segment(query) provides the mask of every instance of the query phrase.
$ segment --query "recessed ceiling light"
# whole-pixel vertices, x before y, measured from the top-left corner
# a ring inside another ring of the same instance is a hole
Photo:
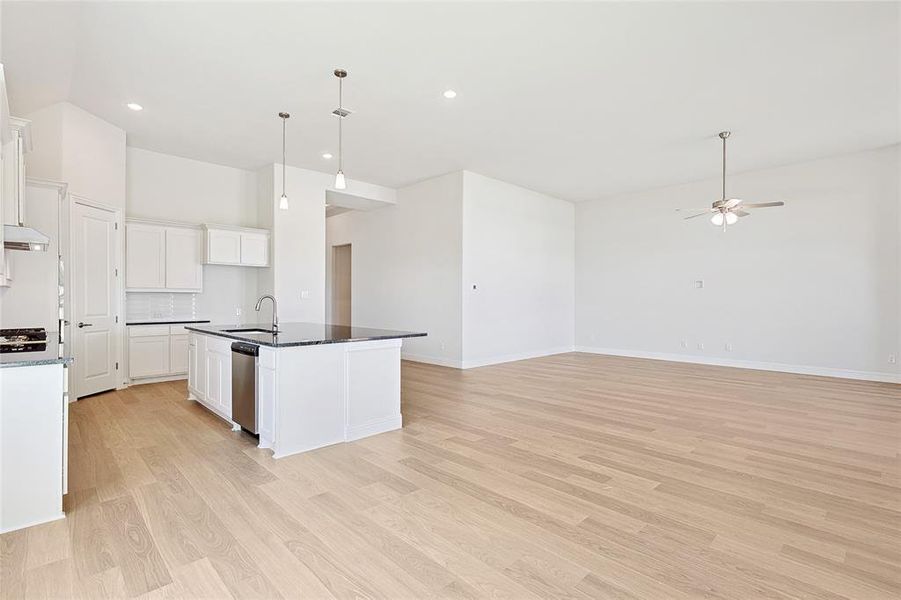
[[[139,104],[131,102],[126,105],[128,108],[134,111],[139,111],[143,110],[143,107]]]
[[[444,91],[443,96],[448,99],[452,99],[456,97],[457,93],[453,90],[451,89],[447,89],[449,90]]]
[[[327,160],[333,158],[333,156],[331,153],[327,153],[327,152],[322,154],[322,158]]]

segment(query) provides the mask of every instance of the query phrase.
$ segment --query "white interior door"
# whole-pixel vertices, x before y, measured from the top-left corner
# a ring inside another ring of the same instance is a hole
[[[74,345],[75,351],[74,372],[78,397],[116,388],[116,352],[117,348],[115,319],[117,303],[115,254],[116,242],[116,216],[114,212],[82,204],[75,203],[72,214],[73,230]]]

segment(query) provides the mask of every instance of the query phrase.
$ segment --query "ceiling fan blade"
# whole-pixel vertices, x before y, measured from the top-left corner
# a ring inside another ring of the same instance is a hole
[[[743,202],[741,199],[737,198],[732,198],[728,200],[727,200],[725,204],[725,208],[734,208],[741,204]]]
[[[678,212],[697,211],[708,211],[708,212],[712,210],[711,208],[707,207],[699,208],[701,207],[696,207],[692,208],[680,208],[674,209]]]
[[[782,201],[777,201],[775,202],[754,203],[744,204],[743,207],[750,208],[758,208],[771,207],[784,206],[785,203]]]
[[[748,216],[751,214],[749,212],[742,210],[733,210],[732,212],[739,217],[743,217]]]
[[[712,211],[708,210],[703,211],[705,212],[700,212],[700,213],[684,217],[684,220],[692,219],[701,216],[707,215]]]

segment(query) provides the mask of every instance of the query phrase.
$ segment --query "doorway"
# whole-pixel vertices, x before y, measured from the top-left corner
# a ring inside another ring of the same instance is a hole
[[[331,320],[334,324],[351,326],[352,304],[351,292],[352,288],[352,249],[351,244],[345,244],[332,247],[331,305]]]
[[[117,388],[117,368],[118,336],[117,315],[118,298],[116,256],[118,228],[118,215],[116,210],[77,201],[73,202],[71,214],[72,232],[72,312],[74,357],[73,370],[76,398]]]

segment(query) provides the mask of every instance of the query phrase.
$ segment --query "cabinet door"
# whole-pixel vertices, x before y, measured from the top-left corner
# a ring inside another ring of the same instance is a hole
[[[207,390],[206,403],[226,418],[231,418],[231,370],[230,365],[231,357],[216,351],[208,351],[206,363]]]
[[[129,337],[129,378],[136,378],[169,375],[169,335],[152,336]]]
[[[2,148],[3,163],[2,188],[2,218],[3,224],[20,225],[23,221],[22,209],[24,204],[24,152],[23,141],[19,131],[13,130],[11,134],[11,138]]]
[[[216,264],[232,264],[236,265],[240,264],[241,258],[241,236],[240,232],[235,231],[207,229],[207,245],[206,262]]]
[[[133,289],[166,289],[166,228],[158,226],[134,223],[127,223],[126,228],[126,288]]]
[[[241,264],[251,266],[267,266],[268,260],[269,239],[267,235],[254,233],[240,233],[241,247]]]
[[[207,353],[206,346],[206,336],[194,334],[192,334],[194,339],[194,363],[195,377],[194,390],[195,394],[199,400],[205,401],[207,396],[206,363],[206,357]]]
[[[183,291],[202,291],[202,266],[201,262],[202,244],[202,235],[200,230],[170,227],[165,229],[165,272],[166,288],[170,290]]]
[[[187,363],[188,377],[188,389],[193,392],[196,388],[197,371],[196,368],[196,336],[189,334],[188,337]],[[170,345],[170,355],[171,353],[171,343]]]
[[[169,338],[169,369],[171,374],[183,374],[189,371],[189,356],[188,335],[171,335]]]
[[[208,351],[206,355],[206,399],[208,403],[214,407],[218,407],[221,395],[221,359],[218,353]]]

